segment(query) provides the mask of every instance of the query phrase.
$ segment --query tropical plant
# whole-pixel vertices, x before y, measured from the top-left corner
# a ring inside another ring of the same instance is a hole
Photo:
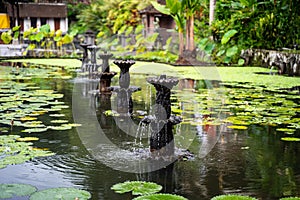
[[[296,11],[297,0],[288,0],[266,1],[253,0],[249,1],[241,0],[219,0],[216,4],[215,19],[211,26],[212,35],[214,40],[207,43],[210,43],[210,47],[212,47],[211,43],[214,43],[214,47],[212,53],[215,59],[219,59],[219,63],[237,63],[244,64],[238,58],[241,50],[249,48],[278,49],[285,47],[294,48],[294,45],[300,43],[299,37],[300,29],[300,13]],[[228,43],[222,42],[222,38],[231,30],[236,30],[237,32],[230,40]],[[232,48],[227,52],[233,52],[223,56],[219,57],[221,50],[225,55],[225,51],[230,48]],[[211,49],[206,46],[206,49]],[[209,38],[211,36],[205,36]]]
[[[144,1],[134,0],[128,0],[124,1],[120,0],[115,1],[103,0],[94,0],[87,8],[82,10],[78,16],[79,19],[78,24],[85,28],[85,31],[89,29],[95,31],[100,32],[100,35],[106,35],[110,36],[118,32],[121,28],[125,29],[129,27],[133,27],[133,28],[137,26],[141,23],[141,19],[138,11],[144,8],[149,5],[149,0]]]
[[[194,33],[195,15],[201,14],[200,9],[200,8],[204,6],[203,2],[205,1],[201,0],[166,0],[166,5],[164,5],[160,4],[155,1],[151,2],[155,9],[164,14],[172,16],[177,26],[178,33],[179,39],[179,59],[183,58],[184,51],[187,51],[192,52],[195,50],[194,41]],[[184,32],[186,35],[185,40],[184,37]]]
[[[13,39],[18,40],[19,36],[19,32],[20,34],[19,30],[21,26],[16,26],[12,28],[12,29],[2,33],[1,36],[1,40],[6,44],[12,43],[11,42]]]
[[[194,46],[194,17],[196,13],[200,8],[202,3],[202,0],[183,0],[182,3],[182,5],[185,11],[186,21],[186,50],[190,51],[194,51],[195,47]]]
[[[37,48],[42,48],[46,51],[44,51],[44,56],[48,57],[52,55],[51,51],[50,50],[58,49],[61,56],[62,55],[64,54],[63,50],[63,45],[72,44],[73,49],[75,50],[75,47],[73,43],[74,36],[77,34],[77,30],[73,30],[73,31],[64,35],[60,29],[56,31],[50,29],[50,25],[48,24],[44,24],[46,25],[42,25],[39,29],[31,27],[23,33],[23,39],[25,40],[26,39],[30,41],[29,45],[24,53],[26,55],[27,51],[29,50],[33,50]]]
[[[184,10],[182,4],[183,3],[179,0],[166,0],[166,5],[164,5],[160,4],[155,1],[152,1],[151,3],[154,7],[155,9],[164,14],[172,16],[176,24],[178,32],[179,42],[179,56],[183,57],[184,45],[184,35],[185,25],[186,21],[184,15]]]

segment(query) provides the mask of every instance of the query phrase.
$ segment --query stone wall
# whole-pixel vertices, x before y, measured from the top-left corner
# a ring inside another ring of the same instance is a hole
[[[291,76],[300,76],[300,54],[298,53],[287,52],[281,51],[268,50],[256,49],[248,49],[242,51],[241,56],[245,61],[245,65],[252,65],[265,67],[273,69],[278,69],[278,73],[281,74],[285,74]]]

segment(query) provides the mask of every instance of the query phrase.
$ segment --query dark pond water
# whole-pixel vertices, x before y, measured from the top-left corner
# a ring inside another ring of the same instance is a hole
[[[114,109],[115,94],[105,100],[96,98],[88,92],[96,89],[98,83],[80,78],[65,80],[54,78],[43,79],[38,77],[33,80],[42,89],[52,89],[64,95],[61,100],[71,107],[59,111],[71,122],[82,123],[81,127],[60,131],[50,130],[40,133],[21,133],[22,128],[15,127],[11,134],[29,135],[39,137],[39,141],[33,142],[36,147],[49,149],[57,154],[53,156],[36,158],[32,161],[17,165],[10,165],[0,170],[0,183],[24,183],[36,186],[39,190],[56,187],[74,187],[90,191],[93,199],[109,199],[117,200],[132,199],[129,194],[116,194],[110,189],[112,185],[129,180],[155,181],[163,186],[163,192],[181,195],[192,200],[200,199],[207,200],[217,195],[232,193],[252,196],[261,199],[278,199],[284,196],[300,196],[300,143],[281,141],[282,136],[299,137],[299,104],[299,98],[289,98],[294,95],[277,94],[260,91],[259,95],[256,89],[248,89],[237,87],[222,87],[218,82],[194,80],[181,80],[180,84],[173,90],[172,101],[172,107],[174,114],[183,116],[183,122],[174,127],[177,148],[188,149],[195,157],[189,160],[184,159],[173,163],[163,168],[153,171],[155,166],[147,165],[139,159],[141,155],[147,157],[147,138],[141,138],[137,131],[141,116],[139,111],[149,111],[155,99],[155,89],[145,82],[147,75],[131,73],[131,85],[141,86],[141,90],[133,94],[133,104],[134,116],[130,119],[119,116],[104,115],[104,111]],[[289,123],[278,122],[278,118],[283,115],[290,120],[295,119],[291,123],[296,127],[292,133],[283,133],[277,128],[286,128]],[[274,106],[272,119],[270,112],[258,115],[257,112],[267,111],[265,101],[277,95],[279,99],[270,104]],[[234,116],[243,116],[247,118],[239,118],[239,123],[235,122],[239,129],[228,128],[233,123],[227,117]],[[38,117],[43,121],[50,121],[51,117],[47,114]],[[278,107],[287,107],[287,113],[283,110],[277,112]],[[118,85],[118,80],[116,76],[111,85]],[[2,73],[11,69],[2,66]],[[207,85],[212,85],[214,89],[206,89]],[[244,108],[245,104],[252,106]],[[255,119],[261,119],[255,124]]]

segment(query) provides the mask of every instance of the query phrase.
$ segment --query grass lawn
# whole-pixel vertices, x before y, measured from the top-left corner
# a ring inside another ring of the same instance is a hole
[[[263,85],[269,88],[275,89],[282,88],[288,88],[296,86],[300,86],[300,77],[289,77],[285,76],[273,75],[269,74],[270,69],[259,67],[211,67],[213,66],[207,67],[187,66],[175,67],[170,65],[158,63],[150,62],[136,62],[136,64],[131,67],[130,72],[133,73],[139,73],[153,75],[168,74],[166,75],[175,76],[181,78],[189,78],[198,80],[202,79],[211,80],[217,80],[225,82],[244,82],[248,83],[252,85]],[[77,59],[13,59],[11,60],[7,60],[5,61],[21,62],[25,62],[37,64],[43,64],[60,66],[64,66],[68,68],[79,68],[82,62]],[[113,64],[111,64],[111,70],[114,71],[119,72],[119,69]],[[267,73],[265,74],[257,74],[257,72],[262,73]]]

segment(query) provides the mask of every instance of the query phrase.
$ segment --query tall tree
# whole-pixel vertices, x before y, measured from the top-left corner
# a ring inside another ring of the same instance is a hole
[[[196,12],[200,9],[201,4],[201,0],[182,0],[182,5],[185,12],[186,18],[186,50],[189,51],[194,51],[195,47],[194,46],[194,16]]]
[[[216,0],[210,0],[209,3],[209,25],[211,25],[214,20],[215,10],[216,4]]]
[[[183,58],[184,51],[192,52],[195,50],[194,41],[194,18],[197,11],[199,11],[199,10],[201,6],[202,0],[166,0],[166,5],[162,5],[156,2],[151,2],[155,9],[156,9],[162,13],[165,14],[172,16],[176,23],[178,29],[179,39],[179,59]],[[184,41],[184,32],[186,33],[186,37]]]

